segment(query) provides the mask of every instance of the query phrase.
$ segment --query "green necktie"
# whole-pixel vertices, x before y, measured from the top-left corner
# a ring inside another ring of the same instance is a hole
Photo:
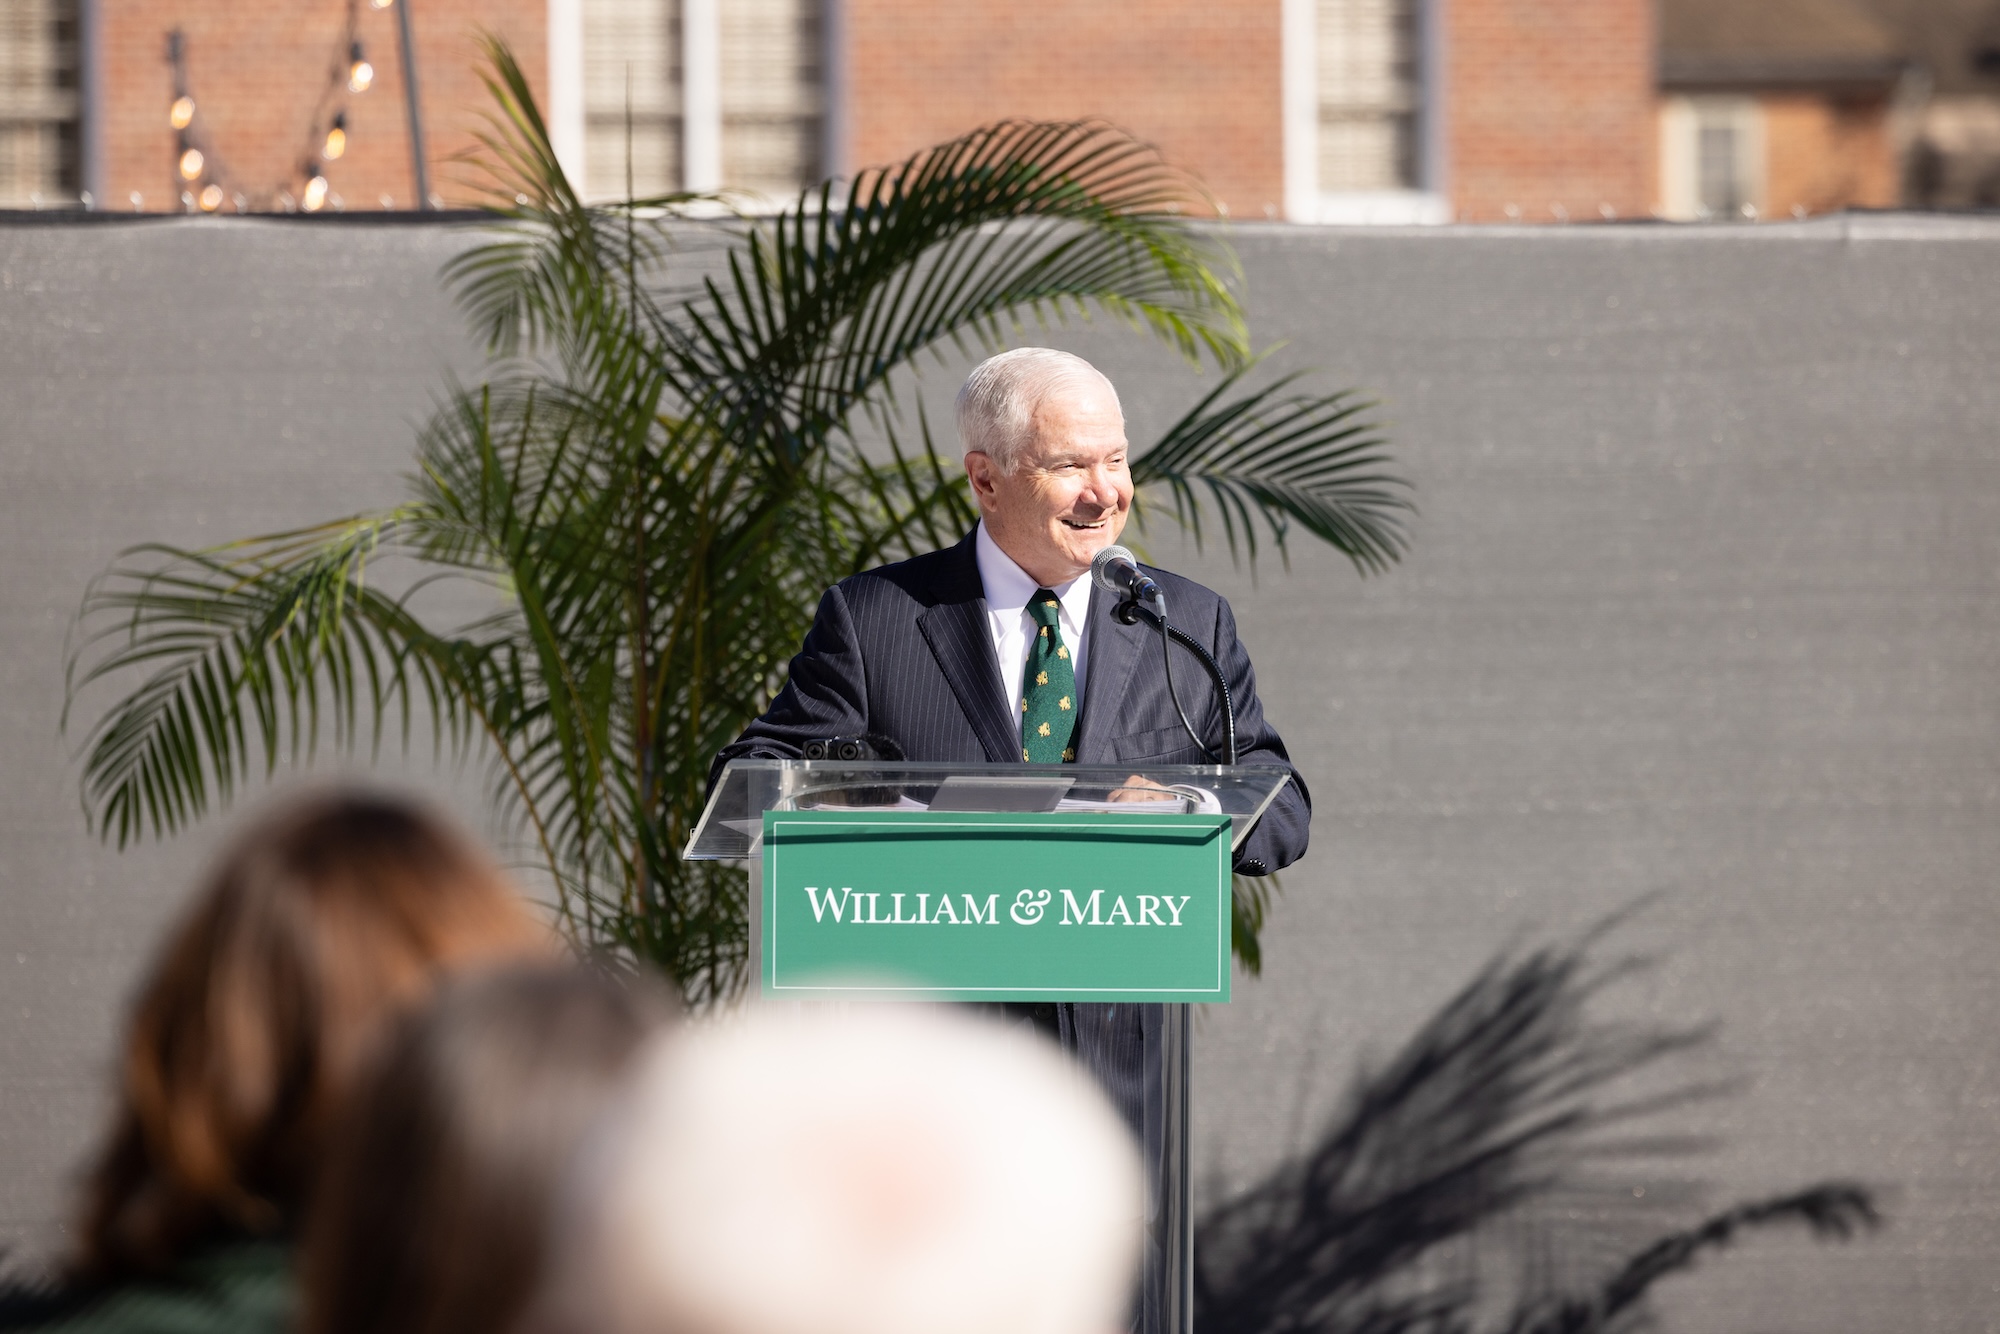
[[[1063,643],[1058,616],[1060,604],[1055,594],[1046,589],[1037,589],[1026,609],[1037,630],[1029,645],[1021,694],[1023,761],[1038,763],[1074,762],[1075,752],[1071,742],[1078,710],[1074,665],[1069,648]]]

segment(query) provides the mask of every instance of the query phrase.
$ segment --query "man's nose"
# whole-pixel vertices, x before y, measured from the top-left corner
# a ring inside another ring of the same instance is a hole
[[[1118,490],[1115,470],[1108,465],[1101,464],[1089,469],[1085,476],[1085,487],[1082,499],[1104,508],[1111,508],[1117,503]]]

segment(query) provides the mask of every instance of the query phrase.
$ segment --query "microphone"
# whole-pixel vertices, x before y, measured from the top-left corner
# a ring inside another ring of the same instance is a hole
[[[1145,597],[1164,604],[1163,594],[1157,583],[1140,569],[1132,552],[1121,546],[1113,545],[1100,550],[1093,559],[1091,569],[1092,581],[1100,588],[1129,600]]]

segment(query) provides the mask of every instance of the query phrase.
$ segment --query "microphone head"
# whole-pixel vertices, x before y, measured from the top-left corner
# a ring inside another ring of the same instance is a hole
[[[1138,563],[1131,550],[1119,545],[1111,545],[1100,550],[1093,558],[1091,569],[1092,581],[1099,587],[1109,592],[1123,594],[1130,580],[1122,581],[1113,574],[1113,567],[1122,564],[1137,572]]]

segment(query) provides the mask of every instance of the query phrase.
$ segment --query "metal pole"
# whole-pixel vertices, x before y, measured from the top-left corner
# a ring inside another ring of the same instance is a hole
[[[166,54],[172,73],[172,90],[175,100],[186,95],[185,60],[185,37],[182,29],[176,27],[168,32]],[[178,168],[179,160],[186,147],[186,131],[176,131],[169,158],[168,212],[182,189]]]
[[[103,44],[102,0],[79,0],[77,13],[79,42],[78,59],[80,154],[78,181],[80,201],[86,209],[107,208],[104,145]]]
[[[400,46],[411,149],[413,173],[417,195],[417,211],[429,209],[431,197],[425,155],[417,66],[410,11],[413,0],[397,0]]]
[[[1191,1180],[1192,1046],[1191,1007],[1184,1002],[1166,1006],[1167,1062],[1167,1113],[1164,1141],[1165,1206],[1162,1211],[1166,1225],[1163,1256],[1167,1290],[1162,1305],[1161,1328],[1169,1334],[1193,1334],[1193,1229]]]

